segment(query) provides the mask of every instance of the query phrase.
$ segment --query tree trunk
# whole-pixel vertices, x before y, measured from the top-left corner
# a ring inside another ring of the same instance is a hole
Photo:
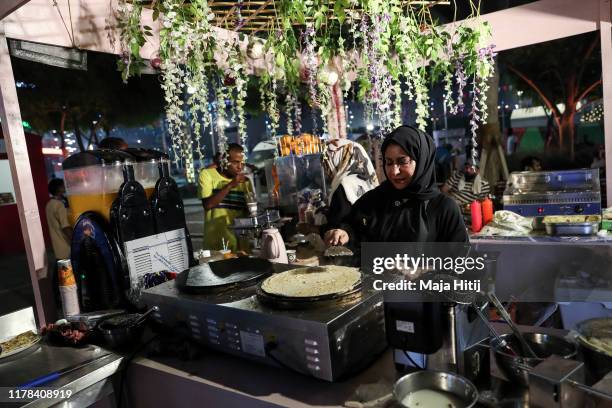
[[[81,152],[83,152],[86,150],[83,143],[81,132],[78,120],[75,114],[74,116],[72,117],[73,121],[75,136],[78,146]]]
[[[67,115],[67,111],[64,109],[62,109],[60,121],[60,148],[62,151],[63,156],[67,156],[65,147],[65,123]]]
[[[575,128],[574,124],[575,112],[575,105],[573,106],[567,106],[560,120],[561,124],[560,129],[560,139],[559,137],[560,147],[559,145],[561,151],[569,153],[571,161],[575,160],[574,159],[574,150]]]
[[[90,130],[89,145],[90,145],[95,142],[96,146],[99,145],[99,141],[97,135],[97,131],[96,133],[97,126],[93,124],[90,126]]]
[[[486,94],[487,100],[487,124],[480,126],[480,137],[482,145],[481,162],[481,173],[484,179],[488,181],[494,190],[497,183],[506,179],[507,167],[501,146],[503,145],[503,136],[499,127],[498,111],[499,87],[499,71],[496,59],[494,69],[494,75],[488,81],[489,87]]]

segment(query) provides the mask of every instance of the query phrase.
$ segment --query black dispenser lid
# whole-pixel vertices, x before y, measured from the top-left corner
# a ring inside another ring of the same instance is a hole
[[[154,160],[168,159],[168,155],[162,152],[155,150],[151,149],[137,148],[129,148],[124,151],[133,156],[136,162],[144,162]]]
[[[123,151],[107,149],[100,149],[96,150],[90,150],[73,154],[63,161],[62,166],[63,170],[67,170],[90,166],[97,165],[110,165],[118,162],[121,163],[134,160],[133,156]]]

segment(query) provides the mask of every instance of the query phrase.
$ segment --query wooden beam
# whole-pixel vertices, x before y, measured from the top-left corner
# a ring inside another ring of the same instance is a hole
[[[251,14],[244,20],[243,25],[244,26],[246,26],[249,21],[258,16],[258,14],[262,12],[268,5],[273,4],[273,0],[268,0],[258,8],[255,12]]]
[[[25,4],[29,2],[29,0],[3,0],[1,1],[0,2],[0,20],[7,16]]]
[[[260,31],[265,28],[269,25],[271,25],[272,21],[271,19],[268,23],[268,24],[261,26],[252,32],[251,35],[253,35],[253,36]]]
[[[227,7],[232,6],[236,6],[237,2],[233,1],[221,1],[219,2],[215,2],[209,3],[209,7],[216,7],[223,6]],[[259,5],[264,4],[268,1],[247,1],[242,3],[244,4],[242,5],[249,5],[247,4],[255,5]]]
[[[466,20],[467,22],[474,25],[481,21],[489,23],[492,35],[491,43],[495,45],[496,52],[554,40],[599,30],[599,0],[585,0],[578,2],[574,0],[540,0],[532,3],[482,15],[479,20],[475,19]],[[451,31],[458,23],[451,23],[444,26]],[[524,28],[517,31],[517,24]]]
[[[228,20],[229,16],[234,14],[236,7],[237,6],[234,6],[230,8],[224,16],[223,20],[221,22],[220,26],[224,28],[223,26],[225,25]]]
[[[46,254],[41,221],[39,213],[25,137],[7,40],[4,31],[4,23],[0,21],[0,117],[15,192],[20,224],[26,252],[28,267],[34,294],[35,308],[39,326],[44,326],[47,321],[42,293],[39,284],[39,279],[47,278]],[[9,274],[14,271],[5,271]]]
[[[242,14],[252,15],[254,14],[261,15],[265,15],[270,14],[275,15],[276,13],[274,9],[265,8],[260,11],[257,10],[259,9],[250,9],[242,10]]]

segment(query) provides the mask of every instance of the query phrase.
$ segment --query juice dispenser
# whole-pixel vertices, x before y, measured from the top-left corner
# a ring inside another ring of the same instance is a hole
[[[122,169],[124,161],[134,161],[131,155],[122,151],[102,149],[77,153],[67,158],[62,165],[67,196],[70,208],[70,224],[75,225],[76,221],[81,214],[87,211],[96,212],[108,222],[112,205],[117,196],[120,187],[124,180]]]
[[[130,148],[125,150],[125,151],[133,156],[135,162],[133,166],[135,178],[144,188],[148,200],[150,200],[153,194],[159,175],[159,164],[164,159],[168,159],[167,155],[161,152],[152,149]]]

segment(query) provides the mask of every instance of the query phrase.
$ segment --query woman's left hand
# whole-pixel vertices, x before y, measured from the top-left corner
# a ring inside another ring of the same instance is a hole
[[[349,236],[347,232],[341,229],[333,229],[326,232],[324,236],[324,240],[326,245],[331,246],[336,246],[340,245],[341,246],[346,245],[349,241]]]

